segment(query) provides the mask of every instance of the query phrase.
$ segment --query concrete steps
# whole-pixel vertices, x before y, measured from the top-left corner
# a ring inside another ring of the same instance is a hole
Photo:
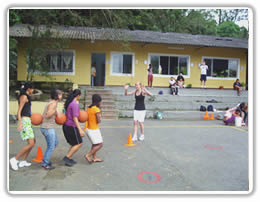
[[[181,121],[185,120],[186,121],[203,120],[205,113],[206,112],[194,111],[166,111],[162,112],[162,118],[165,119],[177,120]],[[124,110],[119,112],[119,119],[128,118],[132,118],[133,116],[133,110]],[[153,119],[155,118],[155,114],[154,111],[148,110],[146,110],[146,119]],[[213,114],[216,120],[216,116],[219,115],[223,117],[224,113],[224,111],[217,111],[219,112],[209,112],[209,116],[212,113],[214,113]]]
[[[116,120],[118,117],[117,108],[116,110],[115,104],[114,97],[111,90],[99,89],[86,89],[85,105],[86,107],[92,104],[92,95],[97,94],[99,94],[102,98],[101,113],[102,119],[109,120]]]
[[[209,105],[213,105],[214,108],[219,111],[223,111],[227,107],[233,107],[242,102],[248,102],[248,91],[242,91],[242,96],[237,96],[236,91],[232,90],[206,89],[179,89],[179,94],[178,96],[170,94],[169,88],[147,88],[154,96],[145,98],[146,112],[146,118],[153,118],[156,112],[162,112],[164,118],[171,119],[184,119],[182,118],[191,119],[195,119],[203,117],[204,113],[199,111],[201,105],[206,107]],[[91,98],[94,93],[101,94],[103,100],[102,102],[103,106],[102,107],[105,115],[117,116],[120,118],[128,118],[133,117],[133,113],[135,102],[134,96],[124,96],[124,87],[106,87],[102,89],[87,89],[87,93],[86,102],[88,106],[91,102]],[[130,87],[129,91],[133,91],[136,89],[134,87]],[[163,91],[163,95],[158,94],[159,91]]]

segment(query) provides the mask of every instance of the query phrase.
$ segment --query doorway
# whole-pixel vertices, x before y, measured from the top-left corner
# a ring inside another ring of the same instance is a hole
[[[92,53],[91,56],[91,85],[96,86],[104,86],[105,84],[105,54],[103,53]],[[92,77],[93,67],[95,67],[96,71],[96,76],[94,77]],[[93,78],[93,82],[92,80]]]

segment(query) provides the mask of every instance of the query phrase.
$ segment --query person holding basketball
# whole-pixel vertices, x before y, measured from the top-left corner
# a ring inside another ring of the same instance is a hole
[[[72,156],[79,150],[82,145],[82,137],[86,136],[84,131],[80,126],[78,119],[80,111],[80,108],[78,103],[76,103],[80,100],[81,92],[79,89],[75,89],[74,91],[69,94],[67,99],[64,105],[64,107],[66,111],[66,115],[67,119],[64,125],[63,126],[63,132],[65,137],[67,141],[71,146],[67,154],[63,159],[63,160],[67,166],[72,166],[77,163],[77,162],[72,159]]]
[[[57,108],[58,103],[62,98],[62,93],[60,90],[56,89],[52,89],[51,92],[50,97],[51,95],[51,100],[46,106],[43,113],[43,119],[41,127],[41,131],[44,136],[46,140],[47,146],[43,159],[42,163],[42,167],[46,169],[47,170],[51,170],[56,168],[51,165],[50,158],[54,150],[58,144],[58,140],[55,129],[54,129],[56,125],[55,120],[57,113],[58,115]]]
[[[32,95],[34,90],[33,84],[31,82],[27,82],[21,87],[20,94],[18,100],[18,104],[19,104],[17,113],[18,125],[17,129],[20,133],[20,135],[23,141],[27,141],[27,145],[22,148],[17,154],[16,156],[10,159],[11,168],[14,170],[17,170],[22,167],[28,167],[32,164],[26,161],[28,156],[32,149],[35,145],[35,139],[31,121],[31,99],[30,95]],[[22,157],[22,161],[18,160]]]

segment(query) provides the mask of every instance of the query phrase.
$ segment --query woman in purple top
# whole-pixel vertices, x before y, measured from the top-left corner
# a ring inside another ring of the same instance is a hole
[[[64,107],[66,111],[66,115],[67,119],[64,125],[63,124],[63,129],[64,135],[67,141],[71,146],[67,154],[63,159],[65,163],[65,165],[69,166],[73,166],[77,162],[72,159],[73,154],[77,152],[82,145],[82,139],[85,135],[85,134],[79,123],[78,118],[80,110],[79,106],[80,105],[76,102],[80,100],[81,92],[79,89],[75,89],[74,91],[70,93],[65,103]]]

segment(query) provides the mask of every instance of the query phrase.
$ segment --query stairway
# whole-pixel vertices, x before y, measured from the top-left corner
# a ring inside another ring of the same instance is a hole
[[[87,89],[86,92],[85,106],[88,107],[92,102],[92,95],[94,94],[98,94],[100,95],[102,99],[101,110],[101,119],[112,120],[116,120],[118,117],[117,110],[115,106],[115,103],[113,95],[111,90],[97,89]]]

